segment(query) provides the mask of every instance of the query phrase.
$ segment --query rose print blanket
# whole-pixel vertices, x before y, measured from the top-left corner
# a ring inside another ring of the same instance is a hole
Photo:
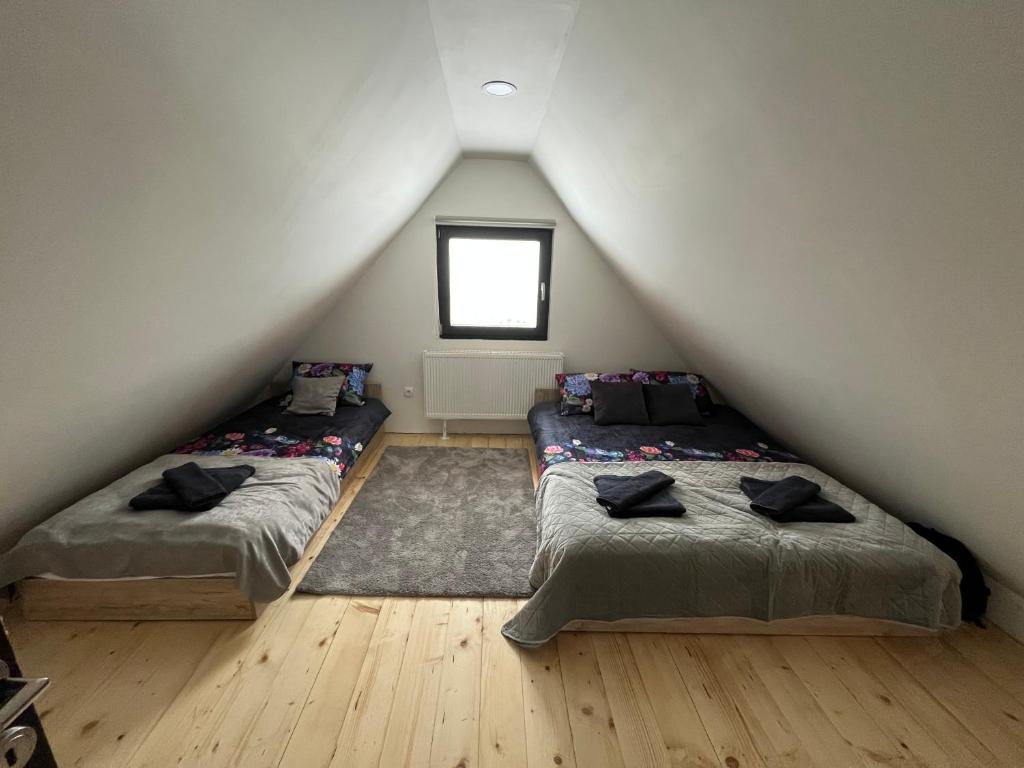
[[[364,448],[391,413],[379,399],[367,398],[363,407],[339,407],[333,416],[287,414],[276,397],[265,401],[177,448],[172,453],[208,456],[226,456],[317,459],[331,464],[341,479],[345,476]]]
[[[548,402],[535,405],[528,417],[541,471],[565,462],[613,462],[632,461],[655,462],[678,461],[785,462],[799,462],[800,458],[785,449],[739,412],[725,406],[715,406],[714,415],[704,416],[705,426],[650,426],[630,425],[598,426],[590,414],[560,416],[558,402]]]

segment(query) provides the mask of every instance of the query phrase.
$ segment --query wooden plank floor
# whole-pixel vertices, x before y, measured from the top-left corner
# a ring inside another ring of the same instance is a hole
[[[694,636],[568,633],[541,650],[526,651],[504,642],[499,630],[519,600],[358,598],[294,595],[276,602],[255,622],[26,622],[11,614],[7,620],[25,672],[53,676],[53,685],[40,704],[42,718],[62,766],[246,766],[340,767],[413,765],[507,767],[759,766],[1024,766],[1024,648],[1001,632],[967,627],[941,639]],[[456,436],[442,444],[436,436],[394,434],[387,444],[527,448],[524,437],[492,435]],[[379,457],[372,455],[338,509],[338,519]]]

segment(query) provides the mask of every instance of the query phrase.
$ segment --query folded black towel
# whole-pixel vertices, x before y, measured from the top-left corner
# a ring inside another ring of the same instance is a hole
[[[761,503],[765,493],[773,491],[776,486],[785,481],[766,481],[744,476],[740,480],[740,487],[744,494],[752,500],[751,509],[764,514],[774,521],[779,523],[800,522],[820,522],[851,523],[857,520],[852,514],[838,505],[821,498],[816,494],[808,500],[786,511],[775,513],[765,511],[766,507]],[[821,489],[816,484],[804,481],[815,487]],[[776,497],[769,496],[770,501]]]
[[[166,471],[161,482],[130,500],[129,505],[135,510],[173,509],[185,511],[205,511],[219,504],[228,495],[239,487],[243,482],[254,474],[255,470],[251,465],[241,465],[221,468],[203,469],[192,462],[175,469],[194,467],[202,474],[201,478],[190,469],[183,473],[172,470]],[[196,478],[195,484],[190,482],[190,478]],[[213,482],[220,490],[215,492]],[[181,495],[182,491],[187,494],[187,498]]]
[[[661,472],[652,470],[636,476],[619,476],[603,475],[594,477],[594,483],[598,491],[597,501],[608,510],[612,517],[664,516],[679,516],[686,510],[665,490],[675,482],[673,478]]]
[[[189,462],[177,467],[167,470],[162,473],[163,478],[174,493],[179,497],[186,508],[192,509],[207,508],[220,502],[227,494],[225,488],[218,480],[216,476],[210,474],[193,462]]]
[[[787,512],[815,498],[821,490],[819,485],[803,478],[795,475],[771,483],[753,499],[751,506],[754,510],[766,515],[772,516]]]
[[[673,497],[669,489],[663,489],[647,499],[631,506],[626,509],[619,508],[607,510],[610,517],[622,519],[646,517],[678,517],[684,514],[686,510],[682,503]]]

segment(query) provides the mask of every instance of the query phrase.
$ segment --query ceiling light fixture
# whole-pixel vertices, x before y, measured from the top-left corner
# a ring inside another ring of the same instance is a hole
[[[502,97],[506,96],[510,96],[516,93],[517,87],[510,82],[499,80],[485,82],[481,87],[489,95]]]

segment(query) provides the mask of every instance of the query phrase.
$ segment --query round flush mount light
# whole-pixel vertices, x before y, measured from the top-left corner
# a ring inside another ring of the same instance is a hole
[[[510,96],[516,93],[517,87],[510,82],[499,80],[485,82],[482,86],[482,90],[486,93],[493,96]]]

